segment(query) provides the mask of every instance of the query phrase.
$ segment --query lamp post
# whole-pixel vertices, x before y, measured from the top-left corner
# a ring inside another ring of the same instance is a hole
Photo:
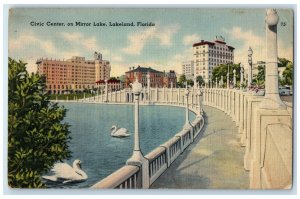
[[[252,59],[253,51],[251,47],[249,47],[248,52],[248,61],[249,65],[248,70],[248,89],[251,85],[252,81]]]
[[[187,84],[187,81],[186,84],[185,94],[186,98],[186,121],[184,127],[186,129],[190,129],[191,127],[191,125],[189,119],[189,109],[188,100],[189,92]]]
[[[143,188],[148,188],[149,186],[149,179],[147,179],[149,175],[145,174],[148,172],[148,161],[143,155],[140,148],[139,135],[139,97],[142,90],[142,84],[138,82],[137,76],[135,81],[132,85],[132,91],[134,95],[135,104],[134,111],[134,146],[133,153],[130,159],[127,160],[126,164],[129,165],[142,166],[142,183]]]
[[[218,77],[216,77],[216,88],[218,88]]]
[[[266,56],[266,60],[265,91],[265,95],[263,100],[260,105],[260,108],[267,109],[286,109],[286,105],[284,104],[280,98],[278,88],[278,65],[277,38],[277,26],[279,19],[279,17],[276,10],[274,9],[267,9],[266,14],[265,23],[266,21],[266,48],[267,52]]]

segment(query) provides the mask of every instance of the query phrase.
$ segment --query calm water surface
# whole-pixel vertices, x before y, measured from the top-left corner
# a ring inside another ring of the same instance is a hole
[[[127,159],[132,155],[134,134],[134,105],[128,105],[91,104],[74,103],[59,103],[68,109],[67,115],[65,121],[71,125],[70,129],[72,138],[70,145],[72,153],[72,159],[65,161],[70,164],[76,159],[82,160],[82,169],[87,173],[88,178],[85,182],[63,185],[60,183],[51,183],[47,182],[47,187],[64,188],[77,188],[90,187],[116,170],[124,166]],[[185,109],[183,108],[164,106],[140,106],[140,145],[144,156],[161,144],[165,142],[182,129],[185,122]],[[131,136],[124,138],[117,138],[111,137],[110,132],[112,125],[128,129]],[[193,121],[196,116],[190,111],[190,120]]]

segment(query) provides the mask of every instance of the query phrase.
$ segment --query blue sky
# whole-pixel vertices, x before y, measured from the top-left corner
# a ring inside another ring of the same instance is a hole
[[[82,56],[92,60],[94,51],[102,52],[104,59],[111,61],[112,71],[112,76],[122,75],[129,67],[138,65],[153,67],[160,70],[167,70],[174,69],[181,74],[181,62],[192,59],[192,44],[201,40],[213,41],[216,35],[224,36],[227,44],[235,47],[235,63],[242,62],[247,68],[247,51],[250,45],[254,52],[253,56],[254,62],[265,59],[265,9],[211,9],[207,8],[201,9],[122,9],[76,8],[70,9],[62,8],[48,9],[10,9],[9,24],[9,56],[18,59],[28,61],[28,71],[35,71],[36,67],[34,63],[37,58],[44,57],[62,59],[67,59],[73,56]],[[284,57],[293,60],[293,11],[278,9],[279,18],[278,33],[279,57]],[[46,21],[67,23],[76,21],[85,22],[155,22],[155,27],[73,27],[67,26],[63,27],[35,26],[29,24],[33,22],[48,22]],[[281,22],[285,22],[286,26],[280,26]]]

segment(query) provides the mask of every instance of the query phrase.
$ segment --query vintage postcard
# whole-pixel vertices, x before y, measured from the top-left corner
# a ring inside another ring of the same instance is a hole
[[[293,185],[293,126],[294,10],[286,7],[236,8],[104,8],[92,7],[74,7],[18,7],[9,9],[8,30],[8,127],[7,183],[10,188],[123,189],[291,189]]]

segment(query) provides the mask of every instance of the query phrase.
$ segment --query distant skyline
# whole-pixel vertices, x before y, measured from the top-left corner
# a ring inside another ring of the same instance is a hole
[[[121,9],[87,8],[55,8],[49,9],[39,8],[10,9],[9,24],[9,56],[16,59],[22,59],[28,63],[28,72],[36,71],[35,61],[39,58],[68,59],[74,56],[81,56],[92,60],[94,51],[101,52],[104,60],[110,60],[112,69],[111,76],[119,76],[124,74],[130,67],[139,65],[168,71],[172,69],[181,74],[181,62],[192,59],[192,44],[204,40],[213,41],[215,36],[222,35],[227,43],[235,48],[235,63],[241,62],[247,69],[247,52],[250,45],[253,50],[253,61],[265,61],[265,9],[200,9],[177,9],[173,8],[165,9]],[[293,15],[292,10],[283,10],[279,9],[278,14],[280,18],[278,26],[278,51],[279,57],[284,57],[293,61]],[[77,26],[66,26],[69,22],[95,23],[134,22],[152,22],[156,26],[115,27]],[[63,27],[46,26],[46,21],[64,23]],[[44,26],[32,26],[30,22],[45,23]]]

